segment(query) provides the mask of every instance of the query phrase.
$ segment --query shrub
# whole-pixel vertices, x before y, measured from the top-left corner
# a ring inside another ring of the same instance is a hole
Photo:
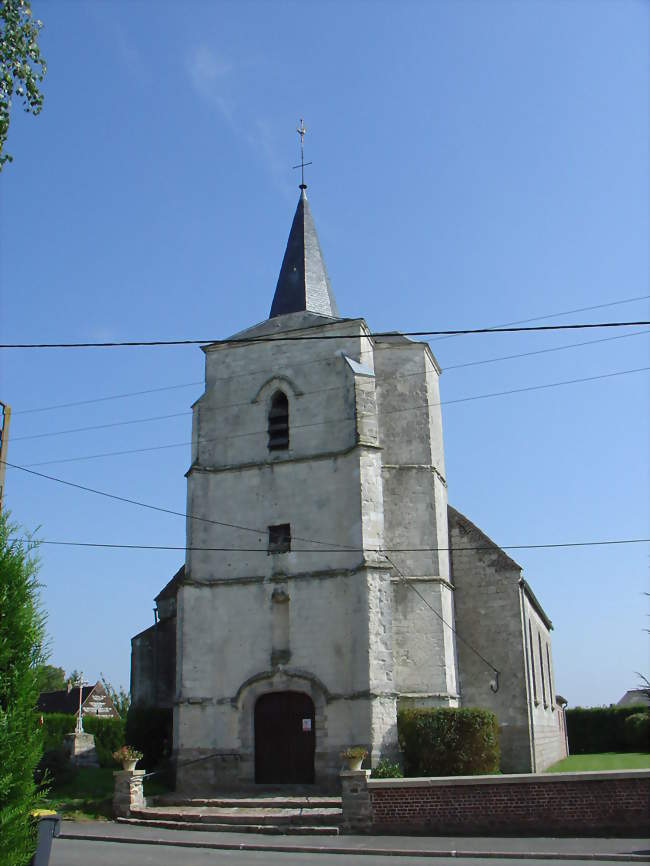
[[[86,732],[95,735],[95,744],[98,761],[101,767],[116,767],[117,765],[112,754],[125,743],[124,734],[125,724],[121,719],[109,718],[88,715],[83,717],[83,725]]]
[[[371,777],[379,779],[398,778],[403,778],[403,773],[400,764],[397,762],[392,762],[386,759],[381,759],[378,763],[372,770]]]
[[[124,743],[124,723],[121,719],[107,718],[99,716],[87,715],[83,717],[84,731],[95,736],[95,746],[99,764],[103,767],[117,767],[111,754]],[[51,713],[43,715],[44,746],[46,750],[54,750],[63,748],[65,734],[75,731],[76,719],[74,715],[59,713]]]
[[[624,727],[626,739],[629,747],[632,751],[646,752],[650,751],[650,713],[646,712],[639,712],[629,715],[625,720]]]
[[[135,707],[131,706],[128,712],[125,731],[126,742],[143,752],[143,758],[139,766],[152,770],[164,764],[171,754],[172,746],[173,711],[168,709],[149,707]]]
[[[616,706],[587,708],[576,707],[566,711],[567,730],[570,754],[589,754],[607,752],[636,751],[629,744],[625,722],[629,716],[643,712],[644,706],[620,707]]]
[[[447,776],[498,773],[500,754],[498,739],[498,727],[495,715],[487,710],[470,708],[436,708],[432,709],[411,709],[398,712],[398,731],[400,746],[403,751],[406,776]]]
[[[74,715],[59,713],[51,713],[42,715],[43,723],[43,742],[45,751],[51,751],[63,748],[65,734],[73,732],[75,728],[76,720]]]
[[[44,619],[39,606],[39,587],[36,576],[37,566],[32,554],[34,545],[11,539],[22,534],[9,524],[3,511],[0,515],[0,821],[1,859],[3,866],[21,866],[29,861],[35,847],[35,827],[29,816],[42,799],[34,780],[34,772],[42,754],[42,733],[35,709],[38,697],[38,670],[43,663]]]
[[[77,767],[72,763],[64,749],[60,748],[48,750],[44,754],[36,769],[34,776],[37,784],[47,787],[51,785],[56,788],[69,783],[74,779],[78,771]]]

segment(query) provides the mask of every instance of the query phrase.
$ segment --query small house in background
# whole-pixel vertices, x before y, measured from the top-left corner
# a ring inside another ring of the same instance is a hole
[[[93,686],[82,686],[82,716],[100,716],[106,718],[119,718],[119,714],[101,682],[99,681]],[[76,715],[79,709],[79,686],[58,691],[41,693],[38,700],[37,709],[42,713],[60,713]]]
[[[621,699],[617,702],[617,706],[622,707],[626,707],[639,705],[650,706],[650,697],[648,694],[648,690],[644,688],[639,688],[637,689],[628,690]]]

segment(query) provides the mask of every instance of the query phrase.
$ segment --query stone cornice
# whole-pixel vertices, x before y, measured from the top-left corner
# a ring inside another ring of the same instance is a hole
[[[295,573],[277,572],[269,576],[265,575],[246,575],[238,577],[207,579],[203,580],[188,578],[183,582],[182,586],[190,586],[198,588],[210,588],[214,586],[239,585],[267,582],[271,584],[296,580],[319,579],[331,579],[341,577],[349,577],[363,571],[392,571],[392,565],[387,562],[371,562],[365,561],[355,567],[346,569],[325,569]]]
[[[412,576],[404,575],[404,576],[393,578],[391,582],[395,584],[405,582],[414,583],[418,582],[427,583],[439,583],[445,586],[450,590],[455,591],[455,587],[448,579],[438,576]]]
[[[292,456],[266,460],[216,466],[203,465],[196,463],[192,464],[185,474],[186,477],[195,472],[203,472],[213,474],[225,472],[242,471],[267,467],[275,468],[281,465],[320,460],[327,460],[346,456],[358,449],[377,450],[382,450],[381,446],[365,441],[357,441],[351,447],[338,451],[334,451],[298,456]]]
[[[446,487],[447,483],[445,478],[436,467],[431,464],[409,464],[405,463],[399,464],[394,464],[382,463],[382,469],[423,469],[428,470],[438,477],[442,484]]]

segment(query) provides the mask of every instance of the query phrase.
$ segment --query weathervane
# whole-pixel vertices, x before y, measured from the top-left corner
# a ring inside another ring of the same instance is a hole
[[[310,162],[304,163],[304,136],[307,130],[304,126],[303,117],[300,120],[300,125],[296,130],[300,137],[301,163],[293,167],[294,169],[301,168],[301,180],[300,189],[303,190],[307,188],[304,177],[304,167],[313,163]]]

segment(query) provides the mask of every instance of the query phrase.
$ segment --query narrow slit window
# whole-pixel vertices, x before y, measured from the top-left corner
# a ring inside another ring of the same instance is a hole
[[[553,682],[552,677],[550,656],[550,652],[548,642],[546,645],[547,667],[548,672],[549,688],[549,692],[551,707],[555,706],[554,705]]]
[[[268,554],[276,554],[289,552],[291,548],[291,537],[290,524],[283,524],[281,525],[269,526]]]
[[[541,679],[543,697],[543,701],[544,707],[548,707],[547,699],[545,678],[544,675],[544,662],[543,657],[541,637],[538,632],[538,638],[539,656]]]
[[[533,695],[535,703],[538,703],[537,687],[534,656],[534,648],[531,624],[529,619],[528,623],[530,656],[531,668],[531,675],[533,687]]]
[[[289,448],[289,404],[286,396],[283,392],[279,391],[274,394],[271,402],[271,406],[268,417],[268,446],[269,450],[285,450]]]

